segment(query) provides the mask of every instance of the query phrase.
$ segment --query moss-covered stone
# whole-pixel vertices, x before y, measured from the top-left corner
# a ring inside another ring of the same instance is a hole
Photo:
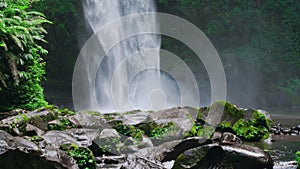
[[[109,153],[108,154],[112,153],[114,154],[118,154],[120,153],[121,143],[122,143],[120,138],[118,137],[109,137],[107,138],[100,138],[96,140],[97,145],[98,144],[101,151],[100,153],[105,154]]]
[[[230,103],[230,102],[222,100],[219,100],[210,106],[206,108],[200,108],[198,112],[197,121],[198,121],[201,119],[205,121],[210,123],[214,123],[216,122],[215,119],[207,119],[208,116],[212,114],[215,114],[212,117],[220,115],[221,116],[221,120],[220,123],[221,123],[225,121],[228,123],[226,124],[231,124],[228,126],[232,127],[234,123],[243,117],[243,111],[240,109],[235,105]],[[216,124],[210,124],[213,125],[218,125]]]
[[[197,136],[198,137],[211,138],[211,137],[213,134],[215,130],[215,128],[211,126],[205,126],[201,124],[197,123],[194,123],[194,124],[191,129],[188,133],[186,133],[185,137],[193,137]]]
[[[172,122],[168,122],[167,124],[158,124],[154,122],[150,122],[139,126],[137,127],[142,130],[145,134],[146,135],[151,138],[158,139],[162,139],[166,137],[171,134],[175,133],[178,127],[176,127],[176,123]]]
[[[252,141],[257,141],[261,139],[265,139],[269,137],[269,120],[261,113],[255,110],[251,119],[247,120],[245,119],[241,119],[237,121],[234,125],[232,129],[234,130],[235,134],[245,140]]]
[[[80,169],[96,169],[96,161],[93,155],[92,151],[87,148],[83,147],[79,147],[78,145],[74,144],[64,144],[60,146],[60,149],[66,151],[68,155],[69,155],[75,160],[77,164]]]
[[[30,142],[31,141],[36,144],[38,145],[40,141],[41,141],[45,140],[41,137],[39,136],[34,136],[30,138]]]
[[[67,129],[74,128],[74,124],[68,119],[58,119],[60,120],[56,120],[53,122],[48,123],[47,129],[48,131],[55,130],[59,130],[61,131]]]
[[[200,118],[206,118],[210,112],[216,115],[221,114],[222,116],[219,124],[218,125],[217,130],[224,132],[232,132],[238,136],[245,140],[251,141],[255,141],[269,137],[269,128],[271,121],[265,117],[265,115],[261,113],[256,110],[250,109],[243,109],[239,108],[235,105],[227,101],[217,101],[212,105],[205,109],[206,108],[199,109],[198,113],[197,122]],[[202,127],[196,124],[192,128],[188,135],[189,136],[200,136],[202,131]],[[202,119],[205,120],[207,119]]]

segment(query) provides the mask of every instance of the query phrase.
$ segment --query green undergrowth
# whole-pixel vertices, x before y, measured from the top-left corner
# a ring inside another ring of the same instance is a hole
[[[296,155],[296,159],[298,167],[296,168],[300,169],[300,151],[298,151],[294,154]]]
[[[194,136],[201,137],[210,138],[212,135],[214,131],[214,127],[210,126],[205,126],[201,124],[197,123],[194,123],[194,124],[191,129],[190,131],[185,134],[185,137],[196,137]]]
[[[138,126],[134,126],[125,124],[121,121],[115,121],[111,123],[112,128],[116,129],[118,133],[122,134],[128,137],[132,137],[134,139],[138,141],[142,138],[143,135],[150,137],[148,138],[158,139],[162,139],[167,137],[167,136],[176,132],[178,128],[177,127],[176,123],[172,122],[170,122],[166,124],[157,124],[154,122],[150,122],[142,124]]]
[[[57,125],[56,123],[54,124],[50,123],[49,125],[48,123],[47,129],[48,131],[55,130],[60,130],[60,131],[72,128],[74,128],[74,126],[70,120],[68,119],[59,119]]]
[[[168,134],[172,134],[176,132],[177,131],[177,127],[176,123],[172,122],[170,122],[166,124],[161,124],[159,125],[154,122],[148,122],[150,123],[146,123],[139,126],[139,130],[140,128],[145,134],[146,135],[151,138],[158,139],[162,139],[166,137],[167,137]]]
[[[125,124],[121,121],[113,121],[110,125],[119,133],[125,136],[130,137],[131,137],[138,140],[142,138],[142,136],[144,133],[145,132],[140,129],[134,126]]]
[[[270,123],[268,119],[261,113],[257,111],[254,111],[253,114],[252,118],[248,120],[244,119],[240,119],[234,124],[232,129],[233,129],[237,136],[238,136],[245,140],[252,141],[258,141],[262,139],[267,139],[269,136],[269,127]]]
[[[222,114],[221,121],[216,129],[225,132],[231,132],[242,138],[243,140],[250,141],[257,141],[268,138],[269,134],[269,128],[271,121],[265,117],[265,115],[261,113],[256,110],[252,110],[248,111],[241,109],[227,101],[218,101],[206,108],[200,108],[198,112],[197,121],[203,120],[204,122],[206,116],[210,113],[214,113],[214,114],[218,113]],[[203,126],[196,122],[189,132],[186,136],[188,137],[193,136],[203,136]]]
[[[97,145],[98,143],[100,150],[101,148],[102,153],[120,153],[120,151],[121,139],[118,137],[110,137],[106,138],[101,138],[97,140]]]
[[[61,145],[60,149],[66,151],[68,155],[69,155],[75,160],[77,164],[80,169],[96,169],[96,161],[94,157],[92,152],[88,148],[82,147],[77,146],[79,145],[73,144],[65,144]]]
[[[39,136],[34,136],[30,138],[30,141],[38,145],[40,141],[41,141],[45,140],[41,137]]]

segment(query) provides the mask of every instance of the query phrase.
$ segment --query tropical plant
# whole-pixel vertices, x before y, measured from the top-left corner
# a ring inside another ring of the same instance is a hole
[[[299,169],[300,167],[300,151],[298,151],[294,154],[296,155],[296,159],[298,166]]]
[[[0,3],[0,65],[0,101],[1,103],[0,110],[8,110],[16,108],[33,109],[46,105],[47,103],[44,99],[43,90],[41,86],[41,81],[45,72],[45,64],[41,55],[47,54],[47,51],[40,44],[40,42],[45,42],[44,35],[48,32],[41,26],[45,23],[50,23],[41,12],[31,11],[30,7],[35,0],[1,0]]]

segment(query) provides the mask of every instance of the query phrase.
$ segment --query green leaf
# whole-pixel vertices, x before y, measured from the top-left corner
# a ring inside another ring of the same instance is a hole
[[[14,35],[12,34],[10,34],[10,36],[17,46],[23,51],[24,51],[24,48],[20,39]]]
[[[1,41],[3,42],[0,42],[0,46],[3,47],[7,46],[6,45],[5,42]]]

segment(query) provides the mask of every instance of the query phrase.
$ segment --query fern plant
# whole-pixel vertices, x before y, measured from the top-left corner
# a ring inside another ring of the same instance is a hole
[[[8,110],[17,108],[30,109],[34,109],[47,104],[44,99],[43,92],[41,85],[41,81],[45,72],[45,64],[41,56],[47,54],[47,51],[41,46],[41,42],[46,42],[44,37],[47,32],[42,25],[45,23],[50,23],[41,12],[34,11],[30,11],[30,7],[34,0],[0,0],[0,64],[0,110]]]

